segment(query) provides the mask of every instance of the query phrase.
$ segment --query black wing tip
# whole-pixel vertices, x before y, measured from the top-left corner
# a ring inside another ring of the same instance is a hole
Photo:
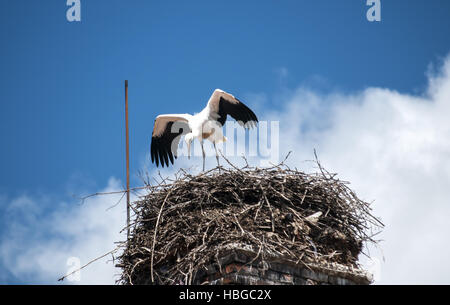
[[[171,151],[170,150],[168,154],[169,158],[169,159],[172,165],[174,164],[174,160],[173,155]],[[169,164],[166,165],[169,166]]]
[[[164,168],[174,164],[174,157],[177,158],[176,154],[175,157],[170,150],[170,149],[165,146],[163,141],[160,140],[162,139],[152,138],[152,141],[150,149],[151,150],[150,154],[152,163],[155,163],[156,167],[160,166]]]
[[[154,151],[153,138],[151,142],[150,148],[151,162],[154,163],[154,159],[155,159],[154,155]]]
[[[255,113],[245,104],[243,102],[236,98],[236,100],[238,100],[244,108],[245,109],[244,113],[245,119],[243,120],[245,125],[246,124],[249,122],[259,122],[257,117]]]

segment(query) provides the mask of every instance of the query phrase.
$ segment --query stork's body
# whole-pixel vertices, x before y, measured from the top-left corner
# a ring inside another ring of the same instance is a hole
[[[194,115],[186,114],[172,114],[160,115],[156,118],[152,135],[151,152],[152,161],[159,167],[159,164],[169,166],[169,159],[172,164],[177,155],[177,149],[181,135],[185,135],[185,140],[188,147],[188,158],[190,155],[190,145],[195,138],[200,142],[203,156],[203,171],[205,164],[205,153],[203,145],[205,138],[213,143],[216,153],[216,158],[219,166],[219,158],[217,153],[216,144],[227,140],[223,135],[222,128],[228,115],[230,115],[246,128],[254,126],[258,120],[255,114],[246,106],[232,95],[217,88],[213,93],[206,106],[202,111]]]

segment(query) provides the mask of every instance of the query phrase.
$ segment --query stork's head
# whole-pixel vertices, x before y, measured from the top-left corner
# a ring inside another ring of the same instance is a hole
[[[191,144],[194,138],[194,136],[192,132],[187,134],[186,134],[184,139],[187,145],[188,153],[188,159],[190,159]]]

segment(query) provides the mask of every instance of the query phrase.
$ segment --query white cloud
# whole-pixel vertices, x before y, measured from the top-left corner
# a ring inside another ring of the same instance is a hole
[[[310,163],[303,161],[312,159],[313,149],[317,149],[322,164],[331,171],[339,173],[340,179],[351,181],[351,186],[363,200],[374,201],[374,215],[381,217],[386,227],[380,238],[385,239],[381,244],[382,252],[371,248],[371,253],[375,260],[381,262],[378,283],[408,284],[413,283],[449,283],[450,264],[447,259],[450,255],[448,218],[450,214],[450,119],[450,59],[446,59],[439,73],[429,77],[429,86],[422,96],[409,95],[382,88],[370,88],[351,94],[334,93],[322,94],[316,90],[301,87],[287,95],[284,90],[280,109],[258,111],[261,120],[280,120],[280,153],[282,158],[288,151],[294,151],[288,161],[289,165],[310,171]],[[80,257],[82,264],[112,249],[115,242],[125,238],[118,233],[124,227],[125,213],[124,205],[105,211],[121,196],[93,197],[80,206],[74,206],[64,202],[55,202],[50,198],[36,198],[25,195],[9,201],[7,230],[0,244],[0,260],[10,273],[24,281],[34,283],[53,283],[70,268],[66,264],[68,257]],[[81,283],[113,283],[119,272],[107,258],[86,267],[81,274]],[[175,168],[160,170],[164,175],[172,173],[179,167],[188,168],[195,172],[201,169],[201,158],[178,158]],[[104,191],[112,191],[121,189],[119,182],[111,178]],[[212,147],[207,147],[207,168],[215,166]],[[248,94],[253,97],[268,99],[266,94]],[[142,164],[144,168],[150,168],[147,155]],[[53,210],[50,214],[42,212],[49,207]],[[234,157],[233,162],[239,161],[239,157]]]
[[[0,245],[0,261],[4,268],[22,283],[56,284],[59,277],[66,274],[72,265],[67,265],[69,257],[78,257],[83,265],[115,248],[114,242],[123,241],[127,237],[119,233],[125,225],[126,214],[123,200],[119,206],[109,208],[120,200],[121,194],[93,197],[85,200],[83,204],[69,203],[45,197],[36,197],[28,195],[23,195],[10,201],[7,210],[6,229],[3,233]],[[64,283],[85,284],[113,284],[120,270],[114,267],[110,255],[82,269],[80,273],[81,282],[69,282],[65,279]],[[101,192],[113,192],[121,189],[120,182],[112,178]],[[50,213],[45,211],[50,208]]]
[[[447,59],[438,75],[430,76],[428,90],[421,96],[413,96],[382,88],[369,88],[353,95],[333,94],[323,95],[304,88],[295,91],[282,109],[268,114],[267,118],[279,118],[281,134],[280,141],[282,153],[291,150],[295,153],[288,163],[293,166],[307,168],[307,164],[301,161],[311,159],[313,147],[317,149],[321,161],[326,168],[339,174],[342,179],[350,181],[360,197],[368,201],[374,200],[374,214],[381,217],[387,226],[380,238],[385,240],[381,245],[385,261],[381,265],[379,283],[449,283],[450,264],[448,260],[450,254],[448,218],[450,214],[450,119],[450,59]],[[371,254],[377,256],[382,262],[382,253],[373,250]]]

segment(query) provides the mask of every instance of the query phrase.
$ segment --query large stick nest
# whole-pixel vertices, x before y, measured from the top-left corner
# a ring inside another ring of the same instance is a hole
[[[288,168],[284,163],[270,168],[234,167],[227,169],[222,167],[194,176],[182,170],[171,180],[164,180],[156,185],[148,185],[149,193],[133,204],[133,209],[136,213],[131,235],[119,261],[123,272],[120,281],[125,284],[191,284],[202,267],[218,262],[218,255],[224,249],[239,245],[254,250],[255,258],[263,259],[268,256],[275,256],[299,265],[337,263],[357,268],[357,260],[365,242],[373,242],[372,237],[381,229],[382,224],[370,214],[369,204],[359,199],[349,187],[347,182],[337,179],[335,175],[324,170],[317,161],[320,171],[314,174],[308,174]]]

